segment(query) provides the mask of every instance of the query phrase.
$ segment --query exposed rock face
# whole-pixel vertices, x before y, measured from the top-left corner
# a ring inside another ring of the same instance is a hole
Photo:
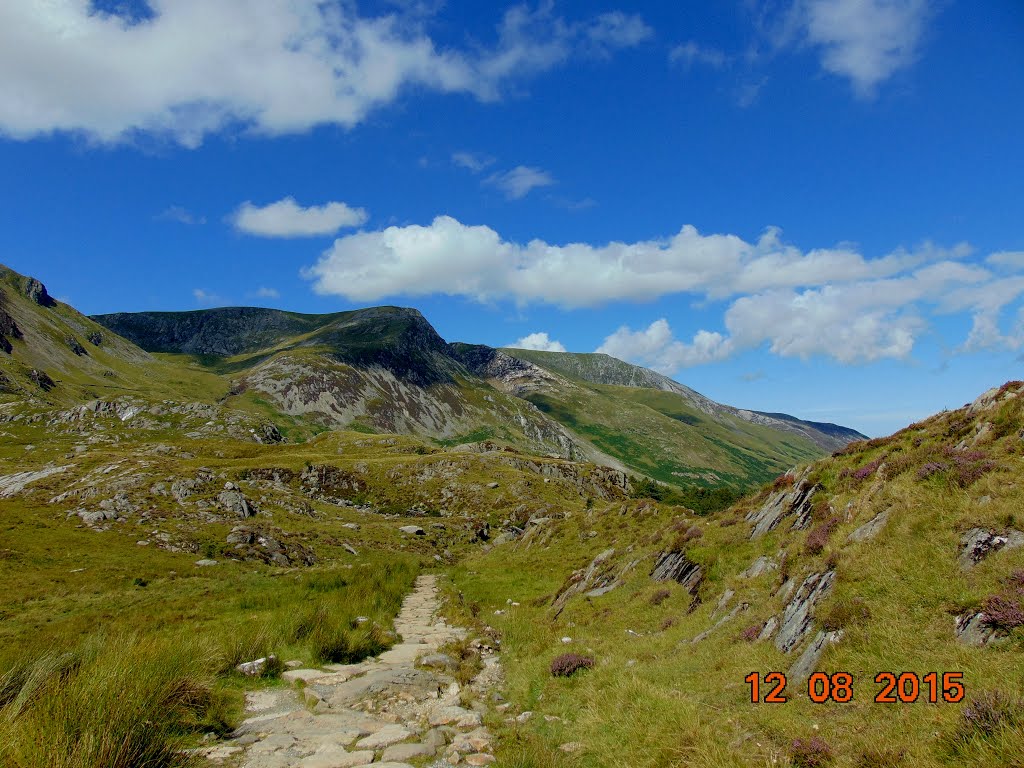
[[[725,624],[729,622],[742,612],[749,608],[749,603],[742,602],[734,606],[730,612],[720,618],[713,626],[699,634],[691,640],[691,644],[696,644],[708,638],[714,632]]]
[[[78,356],[88,355],[88,353],[84,346],[75,338],[72,336],[68,336],[65,340],[65,342],[71,351]]]
[[[795,481],[792,486],[772,492],[761,506],[747,514],[746,521],[753,524],[750,538],[755,539],[776,528],[786,517],[796,516],[795,528],[802,528],[810,517],[812,497],[822,486],[808,483],[807,478],[811,468],[807,468]]]
[[[687,589],[691,595],[696,596],[704,576],[701,566],[689,560],[684,552],[675,551],[662,553],[658,558],[650,576],[653,581],[675,581]]]
[[[555,617],[559,615],[571,597],[581,594],[585,594],[590,597],[596,597],[607,593],[619,586],[622,577],[634,568],[640,560],[632,560],[620,569],[610,560],[616,551],[612,547],[596,555],[587,568],[574,571],[556,596],[552,605]]]
[[[456,357],[473,373],[494,383],[503,391],[519,397],[544,389],[546,385],[557,384],[564,386],[571,386],[566,380],[528,361],[509,355],[503,351],[482,345],[454,344],[451,348]]]
[[[49,295],[44,285],[39,280],[30,277],[26,279],[24,292],[26,296],[40,306],[49,307],[54,306],[56,302]]]
[[[241,525],[233,527],[225,542],[233,548],[233,556],[248,560],[256,560],[285,567],[296,566],[310,566],[317,562],[312,550],[277,529],[264,529]]]
[[[806,578],[791,601],[786,606],[783,612],[779,632],[775,640],[776,647],[784,653],[788,653],[801,642],[811,629],[813,611],[817,604],[830,593],[835,580],[835,571],[830,570],[823,573],[813,573]]]
[[[1013,530],[1004,535],[996,534],[995,532],[979,528],[972,528],[965,533],[961,541],[962,546],[959,560],[960,568],[968,570],[991,554],[1002,549],[1013,549],[1024,546],[1024,532]]]
[[[0,290],[0,350],[9,354],[14,350],[10,340],[22,338],[22,334],[14,319],[6,310],[6,299],[2,290]]]
[[[218,496],[218,502],[225,510],[238,517],[244,519],[255,515],[257,510],[245,497],[239,490],[233,488],[222,491]]]
[[[801,682],[809,678],[815,671],[822,655],[828,646],[839,641],[844,633],[840,630],[830,632],[820,631],[789,670],[787,677],[790,681]]]
[[[996,631],[986,623],[986,617],[983,611],[956,616],[954,624],[954,632],[957,639],[962,644],[975,647],[982,647],[990,644],[997,639]]]
[[[27,485],[55,474],[63,473],[69,466],[50,466],[39,470],[22,472],[5,476],[0,476],[0,498],[7,498],[21,493]]]
[[[41,389],[45,392],[52,390],[56,385],[53,379],[48,376],[45,372],[37,369],[33,369],[29,371],[29,378]]]
[[[103,341],[103,337],[101,333],[97,331],[89,333],[88,338],[89,342],[95,346],[100,346]]]
[[[874,538],[885,526],[892,510],[890,508],[880,513],[850,533],[847,539],[849,543],[863,542]]]
[[[366,490],[366,484],[359,476],[353,473],[331,465],[310,465],[303,472],[300,478],[302,492],[311,498],[318,500],[340,505],[347,505],[350,497]]]
[[[755,578],[765,573],[772,571],[777,570],[779,564],[774,560],[766,556],[760,556],[746,569],[740,574],[740,578],[750,579]]]

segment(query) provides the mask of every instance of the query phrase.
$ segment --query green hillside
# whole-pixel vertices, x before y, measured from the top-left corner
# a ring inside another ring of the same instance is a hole
[[[484,554],[469,557],[454,569],[455,587],[499,633],[509,666],[511,712],[532,711],[528,721],[507,726],[508,758],[523,750],[541,756],[534,764],[597,766],[1016,766],[1024,764],[1024,527],[1022,519],[1021,436],[1024,432],[1024,382],[1013,382],[987,393],[970,406],[914,424],[889,438],[860,442],[834,456],[785,475],[730,509],[702,519],[683,509],[648,503],[602,505]],[[807,678],[814,671],[852,675],[852,701],[815,703],[808,697]],[[750,672],[759,673],[761,699],[771,691],[763,676],[775,671],[788,675],[783,704],[751,703]],[[568,651],[594,659],[594,668],[565,679],[551,676],[551,660]],[[889,694],[894,703],[874,702],[885,690],[884,671],[904,676],[904,695]],[[962,701],[943,700],[942,673],[951,673],[951,699],[960,680],[966,691]],[[938,673],[937,703],[929,703],[928,673]],[[676,565],[662,581],[655,578],[666,562]]]

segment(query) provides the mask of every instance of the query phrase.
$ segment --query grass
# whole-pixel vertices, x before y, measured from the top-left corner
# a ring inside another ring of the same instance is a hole
[[[952,472],[919,479],[917,468],[987,419],[983,412],[968,427],[950,424],[964,413],[946,414],[888,440],[862,444],[815,466],[812,476],[826,488],[821,499],[842,514],[822,518],[829,534],[788,531],[788,523],[752,542],[742,514],[765,499],[770,488],[728,510],[700,519],[678,508],[651,502],[603,504],[555,523],[546,537],[471,557],[453,570],[454,585],[501,635],[509,699],[517,709],[537,712],[526,724],[506,725],[503,732],[541,754],[554,755],[569,741],[584,745],[574,757],[582,766],[742,766],[824,764],[842,767],[873,765],[1010,767],[1024,765],[1024,725],[1018,695],[1024,687],[1024,627],[1011,628],[1000,645],[973,649],[955,641],[953,616],[982,608],[991,596],[1005,593],[1024,562],[1024,549],[995,553],[964,574],[957,563],[961,534],[974,526],[1003,531],[1015,524],[1024,500],[1018,433],[1024,424],[1019,398],[1013,411],[1000,407],[1003,434],[975,447],[994,466],[966,485]],[[852,673],[855,699],[847,704],[814,704],[795,684],[789,685],[784,705],[750,704],[746,674],[788,670],[802,649],[784,656],[769,642],[750,642],[743,632],[782,612],[779,570],[745,581],[738,574],[759,556],[778,557],[787,552],[787,569],[797,585],[809,574],[834,566],[838,575],[833,594],[817,608],[816,624],[844,630],[843,640],[826,651],[819,669]],[[961,703],[874,704],[874,675],[883,672],[962,672],[968,697]],[[614,547],[613,565],[641,559],[617,589],[600,597],[574,597],[556,620],[549,606],[571,571],[584,568],[597,553]],[[707,571],[696,610],[689,612],[689,596],[678,584],[655,584],[647,577],[656,555],[691,525],[703,535],[686,537],[687,554]],[[594,669],[570,678],[551,678],[551,660],[568,651],[595,658]],[[873,541],[850,544],[848,534],[883,510],[891,510],[888,524]],[[750,606],[697,645],[690,642],[741,601]],[[510,599],[521,604],[500,617],[492,614]],[[724,610],[715,609],[726,589],[736,592]],[[895,457],[916,451],[912,460],[891,470]],[[982,715],[968,716],[973,698],[982,702]],[[875,466],[857,478],[858,468]]]

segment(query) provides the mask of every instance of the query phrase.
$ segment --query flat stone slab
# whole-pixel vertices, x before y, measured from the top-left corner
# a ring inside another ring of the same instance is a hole
[[[286,682],[293,683],[299,680],[306,682],[320,678],[330,674],[321,669],[295,669],[284,672],[281,676]]]
[[[378,749],[390,746],[406,740],[414,735],[413,731],[399,724],[392,724],[385,726],[375,733],[360,740],[356,743],[356,747],[360,749]]]
[[[382,755],[382,761],[394,761],[403,762],[418,757],[430,757],[435,755],[437,750],[429,745],[420,743],[399,743],[385,749]]]
[[[374,757],[374,752],[370,750],[347,752],[343,750],[321,749],[312,755],[306,757],[297,763],[298,768],[350,768],[371,763]]]

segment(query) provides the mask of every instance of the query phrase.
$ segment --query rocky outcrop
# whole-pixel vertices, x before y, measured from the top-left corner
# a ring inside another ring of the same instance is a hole
[[[24,295],[41,307],[52,307],[56,303],[48,293],[46,287],[39,280],[30,277],[25,280]]]
[[[339,505],[349,505],[351,497],[365,491],[367,487],[365,482],[355,473],[330,465],[319,464],[307,466],[300,476],[301,492],[313,499]]]
[[[651,580],[659,582],[674,581],[682,585],[692,596],[696,596],[704,577],[704,572],[700,565],[689,560],[685,552],[677,551],[671,551],[660,554],[650,575]]]
[[[312,550],[295,539],[276,529],[240,525],[234,527],[227,536],[226,543],[231,549],[231,556],[242,560],[253,560],[284,567],[303,566],[312,566],[317,561]]]
[[[819,631],[787,673],[787,680],[798,683],[807,680],[816,670],[821,657],[828,646],[840,641],[843,635],[841,630],[827,632]]]
[[[760,556],[746,569],[739,574],[740,578],[749,579],[756,578],[761,575],[778,569],[778,563],[774,560],[766,556]]]
[[[980,528],[972,528],[965,533],[961,540],[961,550],[958,560],[960,567],[965,570],[971,569],[979,562],[993,553],[1003,549],[1009,550],[1024,546],[1024,532],[1011,530],[1004,534],[998,534],[993,531]]]
[[[615,552],[614,548],[610,548],[596,555],[587,567],[573,572],[556,595],[551,606],[556,617],[562,612],[570,598],[576,595],[585,595],[589,597],[598,597],[611,591],[622,583],[622,578],[638,564],[639,560],[635,559],[620,567],[611,560]]]
[[[814,609],[831,591],[835,580],[835,571],[830,570],[823,573],[812,573],[803,582],[792,599],[784,608],[778,634],[775,639],[776,648],[787,654],[800,643],[811,629]]]
[[[8,498],[22,493],[28,485],[56,474],[62,473],[67,470],[69,466],[50,466],[39,470],[22,472],[5,476],[0,476],[0,498]]]
[[[796,516],[795,528],[803,528],[811,515],[811,499],[822,486],[809,483],[807,479],[811,468],[806,468],[800,476],[794,478],[792,483],[771,492],[761,506],[750,511],[746,516],[745,521],[753,525],[750,538],[755,539],[774,529],[787,517]]]
[[[66,336],[65,342],[69,349],[77,356],[86,356],[88,353],[84,346],[73,336]]]
[[[43,371],[36,369],[31,369],[28,375],[29,379],[45,392],[51,391],[56,385],[53,379]]]
[[[238,518],[245,519],[253,516],[258,512],[252,504],[237,487],[233,483],[229,482],[225,484],[225,488],[218,496],[218,504],[225,510]]]
[[[848,543],[856,543],[871,540],[882,530],[888,521],[892,509],[891,508],[877,514],[870,520],[851,532],[847,538]]]
[[[965,645],[976,647],[983,647],[991,644],[997,640],[997,634],[994,628],[988,625],[984,612],[971,612],[956,617],[954,621],[954,633],[958,642]]]
[[[12,340],[18,339],[22,338],[22,333],[14,319],[6,310],[6,299],[3,291],[0,291],[0,350],[10,354],[13,350]]]

